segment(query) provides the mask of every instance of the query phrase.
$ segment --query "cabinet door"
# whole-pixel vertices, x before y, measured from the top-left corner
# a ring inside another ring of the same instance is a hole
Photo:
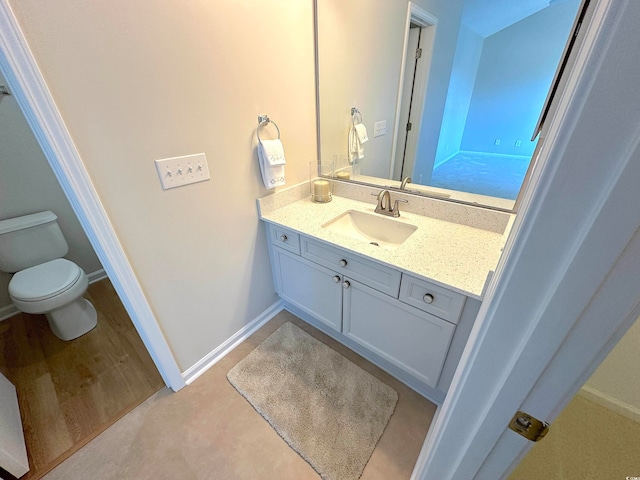
[[[279,293],[282,298],[336,330],[340,332],[342,324],[342,277],[333,271],[277,248],[273,248],[277,263],[276,275],[279,286]]]
[[[455,328],[453,324],[403,303],[355,281],[345,279],[351,285],[344,290],[343,332],[347,337],[399,367],[428,385],[435,388],[438,382]]]

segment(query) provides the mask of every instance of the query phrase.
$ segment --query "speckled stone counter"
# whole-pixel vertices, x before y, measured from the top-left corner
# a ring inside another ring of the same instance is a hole
[[[308,195],[304,195],[305,187],[297,187],[304,198],[295,199],[295,191],[283,192],[286,197],[279,200],[274,195],[258,201],[261,220],[285,227],[318,240],[332,244],[437,284],[445,288],[478,299],[482,298],[489,273],[495,270],[509,231],[512,221],[508,221],[508,226],[498,232],[443,220],[401,210],[400,218],[387,218],[391,221],[403,222],[416,226],[417,230],[396,249],[387,249],[328,230],[322,226],[350,209],[374,214],[374,204],[334,195],[332,202],[323,204],[312,202]]]

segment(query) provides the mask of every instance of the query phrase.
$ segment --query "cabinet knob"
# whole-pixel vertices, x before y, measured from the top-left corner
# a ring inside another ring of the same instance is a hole
[[[347,266],[348,263],[346,259],[342,259],[338,262],[341,267],[343,267]]]
[[[288,239],[287,235],[283,234],[280,236],[280,240],[283,242],[286,242]]]
[[[350,286],[350,282],[345,280],[342,285],[344,289],[348,289]]]
[[[429,304],[433,303],[434,299],[434,296],[431,294],[428,293],[424,295],[423,299],[425,303]]]
[[[335,283],[339,283],[341,279],[341,277],[337,275],[334,275],[336,276],[332,276],[334,277],[332,278]]]

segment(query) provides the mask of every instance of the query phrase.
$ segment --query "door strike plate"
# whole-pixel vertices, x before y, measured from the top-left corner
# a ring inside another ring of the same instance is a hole
[[[541,421],[522,411],[517,411],[509,424],[509,428],[519,434],[531,441],[536,442],[540,440],[548,433],[550,425],[548,423]]]

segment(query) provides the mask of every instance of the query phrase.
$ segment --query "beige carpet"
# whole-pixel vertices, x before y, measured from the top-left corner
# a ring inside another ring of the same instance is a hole
[[[357,480],[361,475],[396,406],[398,395],[393,389],[288,321],[227,374],[230,382],[274,428],[283,439],[296,451],[326,480]]]
[[[399,397],[396,408],[363,473],[361,480],[409,480],[437,407],[369,362],[284,310],[214,365],[193,383],[175,394],[164,388],[64,462],[46,476],[46,480],[281,480],[320,480],[319,476],[305,460],[285,443],[277,433],[234,388],[227,379],[227,372],[249,354],[282,325],[290,321],[396,390]]]

